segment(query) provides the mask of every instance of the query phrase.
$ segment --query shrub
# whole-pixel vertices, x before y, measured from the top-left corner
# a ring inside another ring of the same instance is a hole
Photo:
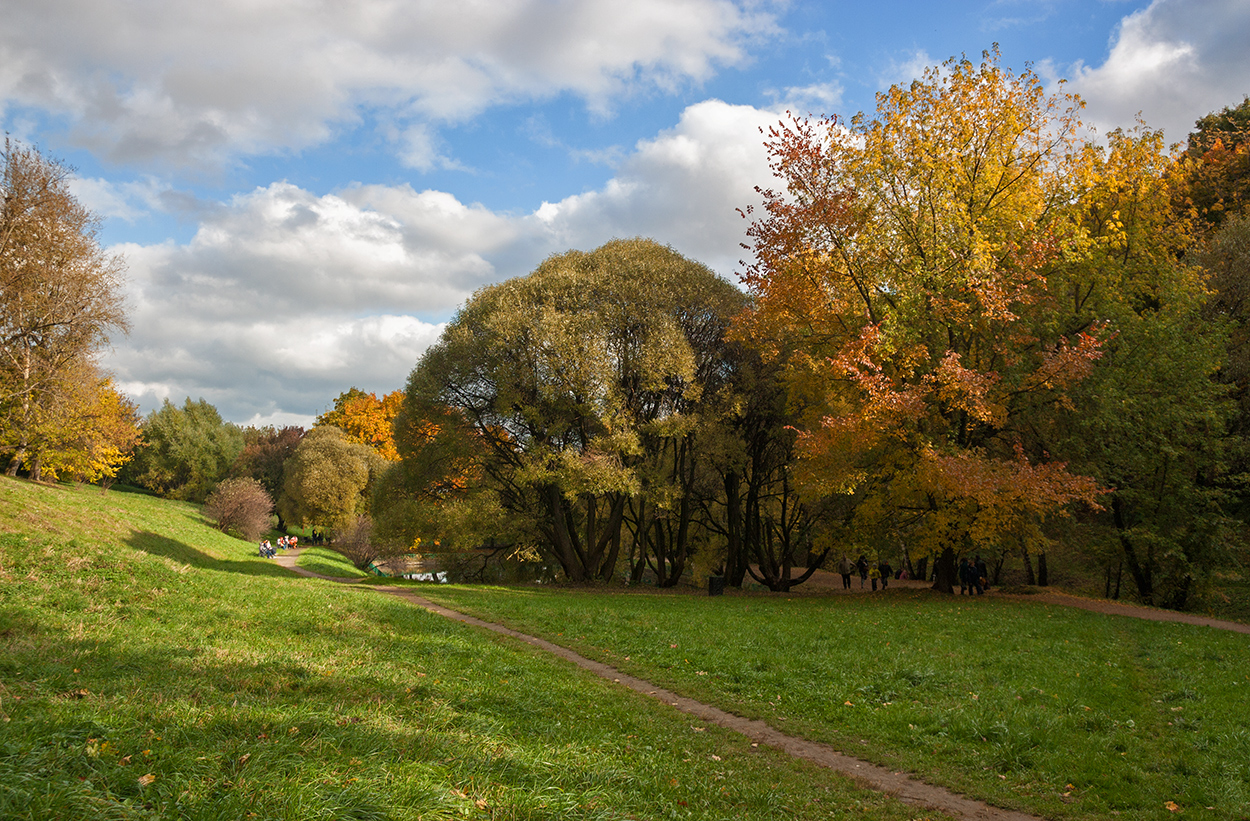
[[[249,541],[255,541],[269,529],[274,506],[272,498],[260,482],[252,478],[238,478],[221,481],[207,499],[204,511],[206,516],[215,522],[218,529],[235,534]]]
[[[332,545],[333,549],[342,555],[360,570],[367,570],[373,561],[403,554],[407,550],[398,550],[384,542],[374,539],[372,520],[366,516],[358,516],[353,519],[352,523],[336,531]]]

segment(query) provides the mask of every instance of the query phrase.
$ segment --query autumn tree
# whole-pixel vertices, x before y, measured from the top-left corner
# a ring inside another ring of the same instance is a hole
[[[67,431],[58,432],[49,425],[82,426],[90,413],[98,411],[99,374],[94,358],[113,332],[126,330],[121,284],[122,258],[103,252],[97,238],[99,219],[79,203],[69,191],[70,170],[30,149],[6,139],[0,170],[0,448],[9,455],[7,473],[12,476],[25,465],[39,475],[44,460],[30,451],[42,441],[75,438]]]
[[[1181,204],[1181,214],[1192,214],[1208,229],[1213,230],[1222,225],[1227,218],[1245,214],[1250,205],[1250,96],[1237,105],[1228,107],[1200,118],[1189,136],[1185,153],[1185,184],[1178,189],[1177,201]]]
[[[224,421],[215,407],[203,399],[194,402],[188,397],[180,408],[165,400],[160,408],[151,412],[144,421],[142,428],[144,443],[121,476],[124,480],[171,498],[203,501],[217,483],[227,476],[229,469],[244,446],[243,435],[237,426]]]
[[[334,399],[333,409],[317,417],[316,425],[332,425],[342,430],[349,440],[367,445],[388,461],[397,461],[400,457],[394,443],[393,434],[394,421],[403,402],[404,394],[403,390],[396,390],[378,399],[375,393],[365,393],[354,386]]]
[[[272,499],[278,498],[284,487],[286,464],[305,434],[304,428],[297,426],[286,426],[279,428],[268,426],[258,428],[249,426],[242,429],[244,446],[229,469],[228,476],[232,478],[252,478],[258,480]],[[284,527],[284,523],[279,516],[279,528]]]
[[[409,379],[404,408],[416,420],[440,408],[450,409],[473,432],[481,493],[473,497],[486,521],[504,521],[512,534],[557,561],[571,580],[611,579],[623,550],[648,551],[665,584],[675,582],[691,552],[691,470],[697,455],[690,447],[702,401],[714,392],[722,369],[716,350],[728,318],[743,305],[743,295],[703,266],[649,240],[615,240],[591,252],[570,252],[549,258],[532,274],[480,290],[463,308],[421,360]]]
[[[385,462],[372,448],[351,440],[337,427],[322,425],[313,428],[304,436],[286,465],[283,493],[277,504],[285,521],[302,526],[310,526],[333,531],[349,528],[359,515],[366,514],[373,483],[381,473]]]
[[[755,261],[743,275],[758,304],[739,326],[740,338],[754,341],[785,367],[791,390],[813,400],[799,440],[805,486],[824,493],[854,495],[861,530],[889,527],[923,551],[942,555],[938,587],[950,591],[956,552],[1014,537],[1045,517],[1065,512],[1073,503],[1097,504],[1097,485],[1049,458],[1031,437],[1025,420],[1068,402],[1068,390],[1089,374],[1107,332],[1095,323],[1070,327],[1047,321],[1055,298],[1046,276],[1063,260],[1082,251],[1082,239],[1065,197],[1067,181],[1079,171],[1077,101],[1063,94],[1047,95],[1035,74],[1014,75],[988,53],[981,65],[954,59],[905,88],[896,86],[879,95],[876,119],[792,119],[768,131],[768,146],[781,190],[763,189],[764,213],[750,225]]]

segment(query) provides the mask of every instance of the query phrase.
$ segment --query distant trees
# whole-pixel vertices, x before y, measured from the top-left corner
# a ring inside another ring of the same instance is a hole
[[[331,425],[340,429],[349,440],[367,445],[388,461],[397,461],[399,457],[393,438],[394,421],[403,401],[403,391],[397,390],[387,394],[380,401],[374,393],[365,393],[354,386],[334,399],[333,408],[319,416],[316,421],[316,425]]]
[[[70,169],[6,138],[0,165],[0,454],[6,456],[6,473],[13,475],[25,468],[33,478],[68,476],[95,478],[112,475],[126,458],[133,441],[133,412],[123,406],[94,359],[113,331],[126,331],[121,282],[123,259],[103,252],[97,240],[98,219],[69,193]]]
[[[238,427],[223,420],[215,407],[203,399],[193,401],[188,397],[180,408],[165,400],[160,409],[151,412],[143,423],[144,444],[124,473],[125,480],[172,498],[203,502],[216,484],[224,478],[244,447],[244,435]]]

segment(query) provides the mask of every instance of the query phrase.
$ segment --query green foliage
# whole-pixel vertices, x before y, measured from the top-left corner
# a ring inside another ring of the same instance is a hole
[[[167,398],[160,409],[150,413],[143,423],[144,444],[122,474],[122,480],[154,491],[169,498],[197,501],[203,501],[219,481],[225,477],[244,446],[244,435],[236,425],[224,422],[215,407],[203,399],[192,401],[188,396],[182,408],[175,407]]]
[[[249,427],[242,428],[244,447],[231,466],[229,474],[232,478],[250,477],[259,481],[272,498],[277,498],[282,491],[285,477],[285,465],[304,435],[304,428],[297,426],[285,426],[279,429],[271,426],[261,428]]]
[[[277,505],[284,520],[302,527],[310,526],[331,530],[350,527],[358,515],[367,513],[372,484],[384,469],[385,462],[371,447],[349,440],[336,426],[316,426],[304,436],[286,464],[283,494]]]
[[[423,468],[410,466],[394,474],[382,506],[426,498],[436,519],[467,496],[478,496],[475,510],[507,514],[508,531],[478,533],[527,543],[547,552],[572,579],[611,578],[621,549],[620,538],[628,499],[646,497],[673,517],[681,517],[681,470],[674,470],[671,454],[687,445],[701,409],[713,396],[724,376],[723,335],[729,317],[744,305],[744,295],[705,267],[647,239],[613,241],[592,252],[570,252],[549,258],[532,274],[481,290],[465,305],[412,372],[396,434],[400,453],[407,463],[425,453],[452,470],[442,476],[465,479],[463,492],[446,493],[453,483],[432,479]],[[441,444],[468,435],[475,441],[468,450],[469,464],[456,464],[440,456]],[[407,504],[403,520],[419,523],[422,517]],[[649,532],[650,521],[642,520],[635,534]],[[669,478],[660,486],[666,458]]]

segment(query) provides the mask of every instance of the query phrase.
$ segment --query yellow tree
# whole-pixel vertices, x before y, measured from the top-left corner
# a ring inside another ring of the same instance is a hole
[[[27,452],[52,418],[65,418],[60,396],[81,390],[83,373],[94,370],[93,356],[108,340],[109,331],[126,329],[121,290],[122,258],[106,254],[97,241],[98,219],[74,198],[68,189],[70,170],[33,150],[7,140],[0,161],[0,451],[9,453],[8,474],[36,462]]]
[[[316,425],[331,425],[342,430],[348,440],[369,446],[387,461],[398,461],[400,457],[394,442],[394,421],[403,403],[404,392],[398,389],[378,399],[375,393],[365,393],[354,386],[335,399],[333,409],[319,416],[316,421]]]
[[[1100,353],[1102,328],[1092,322],[1068,328],[1051,320],[1056,297],[1046,279],[1060,265],[1087,250],[1067,183],[1086,163],[1078,134],[1077,99],[1061,94],[1047,95],[1036,75],[1005,70],[994,52],[979,64],[953,59],[907,87],[896,86],[879,95],[876,119],[791,119],[768,132],[768,146],[781,190],[761,189],[765,212],[750,226],[756,260],[743,276],[757,303],[737,329],[784,365],[792,391],[814,410],[803,423],[800,443],[809,487],[857,497],[860,528],[902,533],[923,552],[943,555],[938,586],[949,591],[955,550],[1017,537],[1027,526],[1078,501],[1096,504],[1096,484],[1053,461],[1031,439],[1021,418],[1064,405],[1068,388],[1087,375]]]

